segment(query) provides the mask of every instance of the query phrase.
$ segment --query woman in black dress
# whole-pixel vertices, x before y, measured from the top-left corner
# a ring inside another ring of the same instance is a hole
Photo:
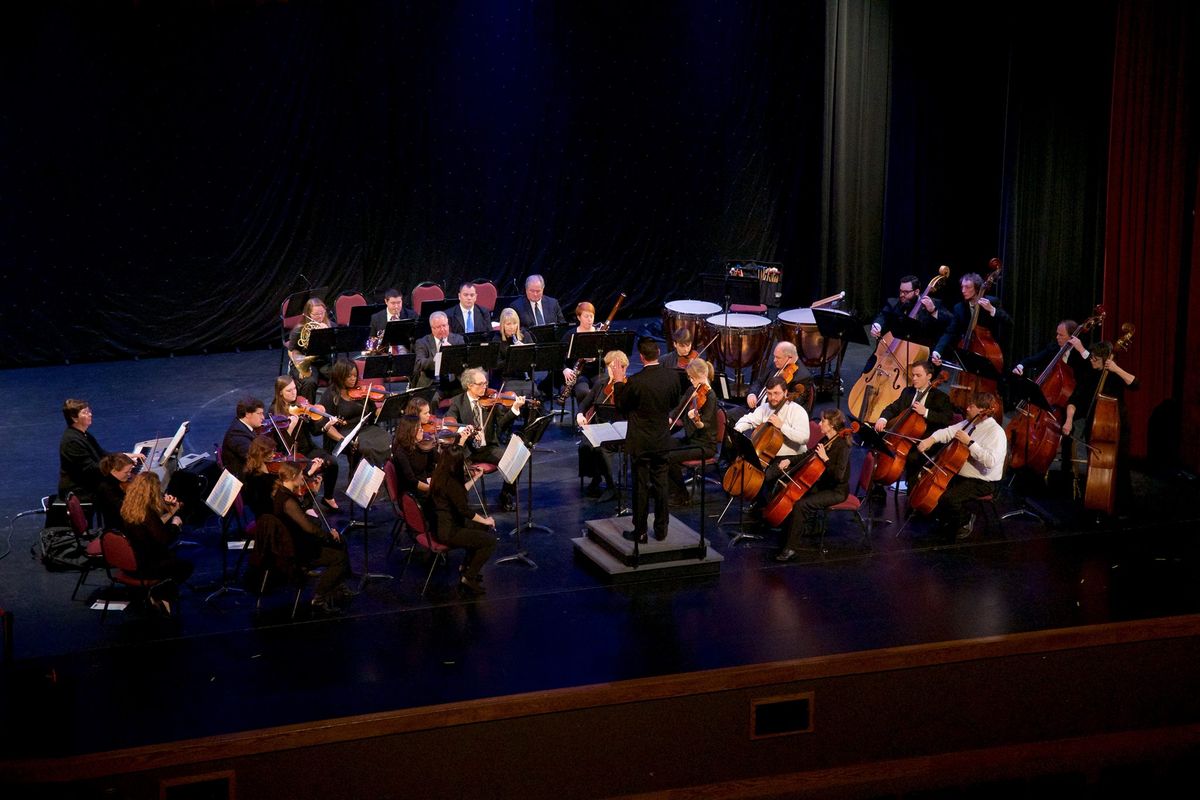
[[[462,568],[461,587],[469,592],[480,594],[484,592],[480,571],[495,549],[497,542],[494,519],[473,512],[468,505],[468,490],[474,485],[474,479],[468,479],[466,468],[466,449],[454,443],[440,454],[436,468],[430,482],[430,492],[436,509],[437,523],[433,538],[449,547],[466,549],[468,559]]]
[[[391,454],[391,437],[375,423],[376,400],[368,397],[355,397],[359,383],[357,369],[353,362],[342,358],[333,366],[330,376],[330,384],[323,397],[323,405],[328,412],[340,418],[338,423],[331,425],[325,430],[326,448],[330,452],[364,420],[352,449],[347,451],[351,472],[355,468],[360,457],[366,457],[371,464],[381,468]]]
[[[298,392],[296,383],[290,375],[282,375],[275,380],[274,395],[270,410],[272,415],[288,416],[288,425],[277,429],[280,446],[286,453],[303,455],[312,460],[320,459],[323,482],[322,502],[326,508],[337,511],[339,507],[334,495],[339,472],[338,461],[326,450],[315,445],[313,436],[325,432],[337,419],[325,419],[315,420],[307,414],[302,416],[292,413],[296,408]],[[324,407],[319,405],[314,407],[319,411],[324,411]]]
[[[165,589],[166,599],[152,598],[151,602],[170,615],[170,600],[177,596],[178,586],[187,580],[195,568],[192,562],[178,558],[169,548],[180,536],[182,521],[178,514],[181,504],[172,495],[164,495],[159,477],[153,472],[143,472],[130,480],[121,508],[122,527],[131,544],[138,562],[137,576],[141,577],[174,581]]]
[[[334,601],[353,595],[343,584],[350,571],[348,555],[339,532],[331,528],[327,530],[316,518],[305,513],[301,504],[301,498],[307,491],[304,475],[296,464],[284,463],[279,468],[273,499],[273,515],[281,521],[292,537],[297,563],[307,567],[322,566],[326,568],[318,581],[312,603],[314,608],[325,611],[335,611]]]

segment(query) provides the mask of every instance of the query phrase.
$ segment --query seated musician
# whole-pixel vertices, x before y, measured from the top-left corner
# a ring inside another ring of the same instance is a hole
[[[437,311],[430,315],[429,320],[431,333],[418,339],[414,346],[416,358],[414,369],[414,378],[411,384],[412,388],[419,388],[435,384],[441,384],[443,378],[449,378],[447,374],[440,373],[437,355],[444,346],[464,344],[465,340],[461,335],[450,330],[449,318],[445,312]]]
[[[940,521],[943,533],[965,540],[972,534],[974,519],[967,516],[964,506],[969,500],[996,492],[1003,474],[1007,449],[1007,438],[1004,430],[989,412],[997,404],[997,398],[989,392],[975,392],[968,402],[965,420],[941,429],[921,440],[916,448],[924,454],[935,444],[948,444],[952,439],[968,446],[969,456],[960,471],[951,478],[933,513]],[[970,434],[966,430],[974,420],[978,422]]]
[[[300,394],[311,401],[315,400],[320,375],[328,377],[330,367],[329,362],[324,354],[315,354],[311,355],[307,354],[308,338],[312,330],[329,328],[332,324],[324,301],[319,298],[313,297],[306,302],[303,312],[304,318],[289,334],[286,350],[290,361],[292,373],[297,381]]]
[[[256,398],[244,398],[236,405],[235,418],[223,437],[221,448],[222,465],[238,479],[242,476],[247,455],[250,446],[265,420],[264,403]]]
[[[60,441],[60,473],[58,487],[59,496],[64,499],[72,492],[84,503],[92,502],[101,476],[99,467],[101,459],[108,454],[88,430],[93,423],[93,415],[87,400],[69,399],[64,402],[62,413],[67,426]],[[144,455],[128,453],[127,456],[136,461],[144,461]]]
[[[439,542],[453,548],[464,548],[467,552],[467,561],[460,569],[462,576],[459,583],[463,589],[474,594],[484,594],[481,571],[496,547],[495,522],[492,517],[473,512],[468,504],[468,490],[474,486],[474,479],[468,476],[466,466],[466,448],[451,444],[439,457],[438,463],[430,482],[430,492],[436,511],[436,524],[433,537]]]
[[[981,312],[978,316],[977,325],[997,334],[1002,323],[1009,322],[1011,318],[1005,310],[1000,307],[998,298],[979,295],[984,280],[979,273],[966,273],[960,280],[961,301],[956,304],[952,310],[948,324],[933,350],[931,360],[936,367],[940,367],[944,356],[949,354],[958,344],[970,326],[973,307],[977,305]]]
[[[663,356],[659,361],[663,366],[675,369],[684,369],[689,361],[697,356],[693,349],[693,338],[691,330],[687,327],[676,330],[672,336],[672,350]]]
[[[1077,385],[1067,407],[1067,415],[1063,425],[1064,436],[1076,428],[1074,424],[1078,409],[1083,408],[1087,417],[1084,421],[1089,440],[1095,411],[1095,396],[1101,393],[1116,400],[1121,433],[1117,448],[1115,507],[1118,514],[1128,513],[1133,498],[1132,479],[1130,469],[1130,425],[1125,398],[1126,391],[1135,391],[1141,388],[1138,377],[1120,366],[1113,357],[1114,349],[1112,342],[1103,341],[1093,345],[1088,359],[1092,370],[1091,375]],[[1106,367],[1109,374],[1104,380],[1103,388],[1098,392],[1098,380]]]
[[[433,433],[424,432],[423,427],[434,421],[428,401],[419,397],[414,397],[409,402],[396,427],[392,449],[392,461],[397,477],[399,491],[413,494],[421,498],[428,498],[429,480],[435,468],[439,447],[439,438]],[[464,426],[458,432],[457,443],[463,447],[471,431]]]
[[[498,404],[485,407],[479,402],[485,397],[488,386],[487,376],[481,368],[468,368],[460,379],[465,392],[455,396],[446,415],[460,422],[474,427],[473,435],[467,442],[471,460],[477,463],[498,464],[504,452],[504,448],[500,442],[502,435],[511,428],[526,400],[522,395],[509,408]],[[499,497],[500,510],[511,511],[515,509],[515,485],[505,482]]]
[[[949,396],[932,386],[935,370],[929,362],[922,361],[913,364],[910,369],[910,385],[904,389],[896,400],[885,408],[874,425],[876,431],[881,432],[908,409],[925,420],[925,434],[929,435],[952,423],[954,412]],[[927,458],[913,447],[908,453],[905,465],[905,480],[908,487],[914,487],[920,470],[927,462]]]
[[[476,304],[477,290],[473,283],[465,282],[460,285],[458,294],[459,304],[450,310],[448,315],[450,330],[458,334],[471,333],[490,333],[492,330],[490,313]]]
[[[497,371],[499,375],[494,377],[492,382],[497,386],[504,382],[508,389],[524,394],[531,390],[526,374],[514,375],[506,369],[509,346],[532,343],[533,339],[529,332],[523,327],[517,312],[511,308],[505,308],[499,314],[499,328],[493,332],[491,341],[498,344]],[[510,380],[516,378],[516,383]]]
[[[672,418],[682,421],[684,436],[676,441],[676,447],[669,454],[668,476],[670,483],[670,505],[675,506],[687,506],[691,499],[683,480],[682,462],[708,459],[715,456],[717,449],[718,405],[710,383],[713,372],[712,364],[701,358],[692,358],[686,368],[686,374],[694,390],[685,395],[682,405],[672,413]]]
[[[128,484],[132,478],[134,469],[134,461],[124,453],[109,453],[101,459],[99,469],[101,477],[94,496],[94,510],[100,513],[103,525],[109,528],[119,528],[121,524],[120,511]]]
[[[193,572],[194,566],[192,562],[177,557],[169,548],[180,536],[182,521],[178,514],[181,504],[172,495],[164,495],[160,479],[156,473],[146,471],[130,480],[120,511],[123,530],[130,542],[137,559],[139,577],[173,581],[158,598],[152,595],[152,602],[162,611],[169,615],[171,611],[171,604],[177,597],[179,585],[186,581]]]
[[[256,437],[249,446],[241,478],[243,484],[241,494],[244,503],[251,511],[255,518],[273,511],[273,494],[277,476],[268,470],[268,465],[276,454],[276,440],[274,436],[264,434]]]
[[[394,288],[388,288],[383,295],[386,308],[373,314],[370,320],[369,329],[373,335],[383,332],[388,322],[418,319],[416,313],[410,309],[404,307],[403,293]]]
[[[351,471],[356,467],[359,458],[364,457],[374,466],[381,467],[390,456],[391,436],[376,424],[377,406],[378,400],[365,392],[361,398],[355,390],[359,387],[358,371],[354,363],[346,359],[339,359],[334,365],[330,373],[330,384],[325,393],[322,404],[328,412],[337,416],[340,421],[325,428],[326,450],[332,453],[340,442],[362,423],[352,447],[353,453],[349,455],[349,464]]]
[[[849,492],[850,455],[851,445],[846,435],[840,435],[846,428],[846,420],[839,409],[826,409],[821,414],[819,425],[824,440],[815,444],[809,457],[818,458],[825,463],[825,469],[806,494],[795,503],[787,524],[788,536],[783,548],[775,557],[775,561],[784,562],[795,560],[803,537],[810,534],[812,523],[817,513],[846,499]],[[781,462],[781,468],[792,472],[797,465],[791,459]]]
[[[1064,356],[1064,363],[1074,377],[1076,387],[1088,382],[1091,371],[1089,351],[1079,338],[1071,334],[1078,326],[1077,321],[1070,319],[1063,319],[1056,327],[1054,343],[1018,362],[1012,369],[1013,374],[1030,378],[1036,380],[1062,348],[1069,344],[1070,348]],[[1061,445],[1061,470],[1068,473],[1072,471],[1072,461],[1074,449],[1072,440],[1064,435]],[[1075,412],[1074,407],[1067,407],[1066,412],[1067,425],[1064,433],[1068,433],[1072,426]]]
[[[562,376],[567,385],[573,386],[573,392],[577,403],[582,401],[591,390],[591,384],[599,374],[599,365],[595,357],[576,352],[574,356],[568,359],[562,372]],[[599,330],[595,325],[595,307],[590,302],[582,301],[576,305],[575,311],[578,322],[576,327],[568,331],[564,339],[564,356],[570,347],[571,337],[578,333],[591,333]]]
[[[350,573],[349,559],[342,537],[336,529],[325,527],[318,518],[305,512],[300,500],[308,491],[305,476],[299,467],[291,463],[285,463],[280,466],[274,491],[272,508],[273,516],[279,519],[292,537],[297,563],[306,567],[325,567],[318,580],[311,604],[315,610],[331,613],[337,613],[335,603],[356,594],[344,586],[344,580]]]
[[[276,377],[271,414],[289,419],[287,425],[276,428],[279,447],[286,453],[302,455],[313,460],[321,460],[323,491],[322,501],[326,508],[337,511],[339,507],[334,495],[339,473],[339,464],[330,452],[316,445],[314,435],[323,434],[336,422],[336,418],[314,420],[310,416],[293,413],[297,409],[298,389],[290,375]],[[324,406],[316,405],[315,410],[324,411]]]
[[[799,365],[799,355],[795,344],[788,341],[782,341],[776,344],[772,352],[773,366],[767,378],[782,376],[785,382],[787,396],[800,404],[806,409],[811,407],[812,393],[811,377],[804,375]],[[766,381],[762,382],[755,381],[751,386],[745,399],[747,407],[751,412],[760,407],[766,391]],[[738,408],[728,409],[728,417],[730,421],[737,422],[748,412]]]
[[[556,299],[544,295],[544,280],[541,275],[534,274],[527,277],[525,284],[525,295],[514,302],[513,308],[518,314],[523,327],[528,328],[546,324],[561,324],[566,322],[559,303]]]
[[[922,307],[915,318],[924,333],[931,338],[941,332],[948,320],[948,315],[944,314],[940,301],[928,296],[921,298],[922,288],[917,276],[909,275],[901,279],[898,291],[898,297],[889,299],[873,321],[870,332],[873,337],[880,337],[887,322],[888,315],[901,316],[908,316],[916,303],[920,301]]]
[[[612,374],[618,369],[628,368],[629,358],[623,351],[614,350],[606,353],[604,358],[605,374],[597,379],[579,407],[575,422],[582,428],[591,423],[610,423],[625,419],[616,406],[612,389]],[[620,452],[619,442],[606,442],[599,448],[593,448],[585,437],[580,443],[580,474],[591,477],[586,493],[588,497],[600,498],[606,493],[611,494],[615,493],[614,469]],[[602,491],[601,480],[607,484],[607,488]]]
[[[802,406],[788,399],[788,385],[783,377],[776,375],[767,380],[764,391],[764,402],[757,405],[753,411],[741,417],[735,424],[735,431],[746,433],[757,430],[760,425],[769,424],[779,429],[783,436],[783,444],[764,470],[763,488],[769,491],[781,477],[780,462],[805,453],[810,430],[808,414]]]

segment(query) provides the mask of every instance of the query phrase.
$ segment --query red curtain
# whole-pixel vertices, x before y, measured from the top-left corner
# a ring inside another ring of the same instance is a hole
[[[1192,207],[1197,147],[1190,101],[1195,88],[1187,49],[1196,18],[1187,1],[1122,0],[1118,6],[1108,169],[1104,285],[1104,302],[1109,313],[1103,337],[1114,340],[1122,323],[1133,322],[1138,329],[1131,349],[1116,360],[1140,378],[1141,390],[1128,394],[1133,456],[1146,455],[1150,415],[1173,398],[1182,406],[1184,442],[1200,428],[1195,377],[1190,370],[1176,370],[1176,362],[1187,358],[1188,316],[1200,324],[1200,303],[1192,277],[1197,261],[1193,242],[1195,226]],[[1181,452],[1195,466],[1199,447],[1184,447]],[[1185,394],[1185,384],[1194,390]]]

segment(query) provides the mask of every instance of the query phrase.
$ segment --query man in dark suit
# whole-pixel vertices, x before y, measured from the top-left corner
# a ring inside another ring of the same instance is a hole
[[[557,299],[544,295],[544,281],[541,275],[534,274],[529,276],[525,282],[525,296],[515,300],[512,306],[519,316],[523,327],[530,328],[538,325],[559,323],[564,325],[566,321]]]
[[[429,318],[431,333],[417,340],[415,344],[415,357],[414,376],[411,384],[415,389],[433,384],[435,377],[435,362],[437,354],[443,346],[465,343],[463,337],[456,333],[451,332],[447,313],[439,311],[433,313]]]
[[[481,368],[469,368],[462,373],[461,381],[464,391],[455,397],[446,414],[460,422],[475,426],[478,430],[467,442],[471,460],[478,463],[498,464],[505,449],[500,443],[500,436],[511,427],[519,414],[524,403],[523,397],[517,399],[510,409],[501,405],[485,408],[478,403],[484,396],[488,387],[487,374]],[[516,489],[514,484],[505,482],[499,497],[499,505],[502,511],[514,511]]]
[[[658,362],[659,354],[657,342],[647,337],[639,341],[638,350],[644,365],[642,371],[622,383],[626,369],[617,362],[610,366],[617,406],[629,421],[625,448],[633,462],[634,475],[633,530],[624,534],[627,539],[644,543],[647,539],[649,500],[651,492],[655,497],[655,539],[665,540],[668,532],[668,457],[673,445],[669,424],[671,411],[680,403],[682,391],[678,377],[674,370],[661,366]]]
[[[881,433],[888,424],[909,409],[926,420],[926,437],[949,425],[953,420],[953,408],[948,396],[932,385],[935,369],[927,360],[911,365],[911,384],[902,391],[898,398],[885,408],[873,426]],[[929,460],[914,447],[909,452],[905,467],[905,480],[909,487],[914,486],[920,470]]]
[[[404,309],[403,294],[394,288],[389,288],[384,294],[386,308],[372,315],[369,326],[372,337],[385,328],[387,323],[393,321],[417,319],[417,315],[410,309]]]
[[[227,430],[222,441],[221,454],[223,467],[236,477],[241,478],[250,445],[256,437],[256,430],[265,423],[264,404],[256,398],[246,398],[238,402],[236,409],[236,418]]]
[[[477,291],[474,284],[468,282],[461,284],[458,294],[459,304],[447,311],[451,330],[457,334],[486,332],[490,335],[492,329],[491,324],[490,314],[476,304]]]

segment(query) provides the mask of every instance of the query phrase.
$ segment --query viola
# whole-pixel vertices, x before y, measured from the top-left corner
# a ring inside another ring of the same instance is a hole
[[[309,458],[302,454],[287,454],[277,454],[264,463],[268,472],[275,474],[279,472],[281,467],[285,464],[292,464],[304,471],[310,462]]]
[[[273,414],[266,417],[264,423],[254,430],[256,435],[269,435],[273,433],[278,429],[287,427],[290,422],[289,417],[285,415]]]
[[[969,458],[969,446],[954,438],[939,453],[933,464],[928,467],[909,496],[909,506],[913,510],[926,515],[932,513],[948,487],[950,480],[957,475]],[[984,409],[971,419],[964,429],[968,434],[972,433],[983,418],[989,415],[989,410]]]
[[[1121,425],[1118,399],[1102,394],[1109,371],[1107,361],[1100,376],[1093,402],[1094,407],[1089,443],[1088,471],[1084,496],[1084,508],[1112,515],[1115,510],[1116,477],[1118,449],[1121,433]],[[1113,345],[1113,353],[1127,350],[1131,344],[1135,330],[1133,323],[1123,323],[1121,336]]]
[[[803,498],[823,475],[828,464],[818,456],[815,448],[799,460],[779,481],[783,488],[776,493],[763,508],[763,520],[773,527],[779,527],[792,512],[795,502]],[[835,439],[840,436],[848,440],[859,428],[859,423],[853,422],[850,426],[825,437],[821,443],[827,446]]]
[[[895,455],[889,455],[885,452],[878,452],[872,478],[873,482],[886,485],[896,482],[903,473],[908,456],[914,443],[925,436],[927,425],[925,418],[914,412],[911,406],[891,422],[884,434],[884,438]],[[949,372],[942,370],[931,383],[930,392],[949,379]]]

